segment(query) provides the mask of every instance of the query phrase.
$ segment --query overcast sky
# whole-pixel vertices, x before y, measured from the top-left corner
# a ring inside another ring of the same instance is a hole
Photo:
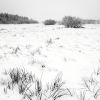
[[[50,18],[56,19],[58,20],[65,16],[65,15],[68,16],[68,15],[75,16],[83,18],[100,19],[100,0],[0,0],[0,13],[3,12],[9,13],[12,14],[16,14],[29,17],[34,19],[41,20],[47,19]]]

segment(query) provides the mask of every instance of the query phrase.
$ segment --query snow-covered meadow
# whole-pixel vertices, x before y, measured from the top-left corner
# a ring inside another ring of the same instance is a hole
[[[85,28],[80,28],[76,29],[72,28],[64,28],[64,26],[57,25],[51,26],[46,26],[38,24],[34,25],[30,24],[31,25],[0,25],[0,79],[5,78],[3,74],[2,74],[5,70],[12,68],[24,68],[36,75],[39,78],[41,78],[41,74],[43,74],[42,77],[43,86],[54,79],[58,73],[62,73],[62,79],[67,82],[66,83],[67,87],[75,90],[76,91],[81,88],[83,87],[83,80],[86,78],[90,77],[95,70],[97,70],[100,65],[100,25],[86,25]],[[0,100],[20,100],[20,95],[15,92],[11,92],[7,94],[4,93],[3,90],[4,87],[0,85]],[[71,100],[80,100],[75,98]],[[45,68],[44,69],[40,66],[45,66]]]

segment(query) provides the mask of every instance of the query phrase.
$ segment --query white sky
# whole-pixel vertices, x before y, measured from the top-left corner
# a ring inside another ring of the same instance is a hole
[[[100,0],[0,0],[0,12],[6,12],[12,14],[16,14],[25,16],[38,20],[42,20],[46,19],[51,18],[59,20],[60,19],[66,15],[66,16],[70,15],[79,17],[83,18],[100,19]]]

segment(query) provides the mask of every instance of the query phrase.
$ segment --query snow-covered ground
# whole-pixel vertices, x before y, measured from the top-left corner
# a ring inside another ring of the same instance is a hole
[[[63,80],[65,80],[68,87],[71,88],[77,89],[82,87],[82,79],[86,77],[89,77],[94,71],[96,69],[100,66],[100,25],[86,25],[86,28],[74,29],[69,28],[65,28],[62,26],[57,25],[53,26],[49,26],[39,25],[40,24],[35,25],[29,24],[31,25],[0,25],[0,78],[2,78],[3,77],[2,72],[6,69],[19,67],[20,68],[25,68],[33,73],[35,73],[40,79],[43,71],[43,75],[42,80],[44,85],[45,84],[50,81],[53,80],[58,73],[62,73],[63,75]],[[13,95],[11,94],[5,95],[3,92],[3,88],[4,87],[0,86],[0,100],[6,100],[9,96],[9,100],[18,100],[19,96],[18,94],[15,94],[17,99],[14,99]],[[42,65],[46,65],[44,69],[41,68]],[[10,99],[10,95],[12,95],[11,97]]]

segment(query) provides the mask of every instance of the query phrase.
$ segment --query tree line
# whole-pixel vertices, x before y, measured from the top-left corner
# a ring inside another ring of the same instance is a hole
[[[31,19],[30,19],[27,17],[20,16],[18,15],[14,15],[6,13],[0,13],[0,24],[27,24],[38,23],[38,21]]]

